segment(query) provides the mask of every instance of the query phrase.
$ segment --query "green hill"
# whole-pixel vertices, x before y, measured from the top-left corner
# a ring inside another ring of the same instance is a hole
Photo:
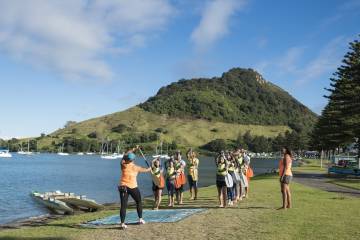
[[[289,126],[295,129],[302,129],[306,131],[312,128],[317,118],[315,114],[289,94],[277,86],[264,80],[261,75],[251,69],[234,68],[220,76],[222,77],[208,79],[204,78],[178,81],[160,89],[156,95],[150,98],[144,103],[139,106],[146,111],[178,117],[198,118],[207,120],[243,124],[268,125],[284,125]]]
[[[92,150],[99,150],[100,143],[104,141],[112,141],[114,146],[120,140],[130,145],[140,143],[149,147],[153,148],[160,139],[175,147],[198,147],[217,139],[234,140],[248,131],[254,136],[275,137],[287,131],[308,132],[312,127],[317,117],[314,113],[276,85],[266,81],[256,72],[250,69],[236,68],[224,73],[220,78],[181,80],[160,89],[157,94],[138,106],[122,111],[77,123],[73,123],[48,135],[37,138],[38,147],[42,150],[49,151],[54,151],[63,143],[71,147],[66,150],[79,149],[86,152],[90,145]]]

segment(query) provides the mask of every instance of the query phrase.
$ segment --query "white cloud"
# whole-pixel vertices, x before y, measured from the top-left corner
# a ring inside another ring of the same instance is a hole
[[[195,45],[195,48],[199,51],[205,51],[210,47],[217,41],[227,34],[229,30],[229,21],[232,16],[245,5],[246,0],[212,0],[207,3],[204,8],[201,14],[201,19],[199,24],[193,31],[191,35],[191,39]]]
[[[295,85],[301,86],[326,74],[328,74],[327,79],[340,66],[342,57],[345,53],[347,44],[351,40],[342,36],[338,36],[330,41],[321,48],[320,48],[318,53],[304,64],[304,56],[309,47],[299,46],[295,46],[288,49],[279,57],[273,59],[263,60],[254,66],[259,72],[263,72],[269,69],[280,76],[286,75],[288,79],[293,79]]]
[[[305,47],[301,47],[298,46],[294,47],[289,48],[286,52],[277,62],[278,67],[284,72],[286,72],[293,73],[298,71],[298,65],[297,67],[298,62],[304,53]]]
[[[345,54],[344,49],[348,42],[346,38],[340,36],[333,39],[321,49],[318,55],[312,60],[299,72],[301,76],[300,75],[296,81],[295,80],[295,84],[300,85],[306,84],[310,81],[319,77],[326,73],[334,72],[341,64],[341,60],[344,54]]]
[[[110,79],[113,73],[106,60],[106,56],[110,54],[120,54],[145,45],[149,35],[164,28],[174,10],[169,0],[95,0],[91,1],[83,0],[34,0],[30,1],[14,0],[10,1],[0,0],[0,50],[16,58],[57,72],[71,79]]]

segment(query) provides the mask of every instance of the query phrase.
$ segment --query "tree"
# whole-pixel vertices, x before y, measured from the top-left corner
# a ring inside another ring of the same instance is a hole
[[[64,126],[64,128],[67,128],[72,126],[76,124],[78,122],[74,121],[67,121]]]
[[[327,89],[331,95],[326,96],[329,100],[328,104],[325,108],[319,120],[313,133],[312,143],[322,148],[329,149],[333,149],[339,146],[353,142],[360,137],[360,42],[356,40],[350,43],[349,52],[345,55],[341,65],[334,74],[334,77],[329,80],[331,80],[330,89]]]
[[[130,128],[126,125],[124,124],[120,124],[116,126],[111,129],[112,131],[113,132],[122,133],[128,130]]]

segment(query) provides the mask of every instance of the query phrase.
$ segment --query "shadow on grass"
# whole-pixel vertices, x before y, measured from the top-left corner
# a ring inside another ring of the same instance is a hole
[[[59,237],[14,237],[6,236],[4,237],[0,237],[0,240],[67,240],[67,238]]]

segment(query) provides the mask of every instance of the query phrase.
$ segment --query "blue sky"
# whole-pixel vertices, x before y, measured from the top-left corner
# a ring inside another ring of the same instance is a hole
[[[7,1],[0,1],[0,47],[1,91],[0,138],[36,136],[43,132],[49,133],[61,127],[69,120],[79,121],[122,110],[140,103],[156,93],[160,87],[183,78],[220,76],[224,72],[234,67],[255,68],[268,80],[280,86],[318,114],[326,103],[324,87],[328,87],[330,77],[339,65],[348,47],[348,42],[358,38],[360,21],[360,0],[277,1],[253,0],[205,0],[201,1],[183,0],[57,0]]]

